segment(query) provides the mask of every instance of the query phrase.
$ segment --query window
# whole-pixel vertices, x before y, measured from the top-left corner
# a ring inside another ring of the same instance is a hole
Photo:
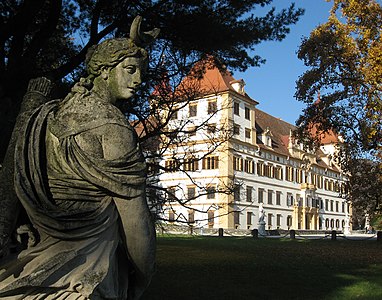
[[[197,115],[197,103],[190,103],[189,106],[189,117],[196,117]]]
[[[342,202],[342,211],[344,214],[345,210],[345,202]]]
[[[268,190],[268,204],[273,204],[273,190]]]
[[[191,126],[187,129],[189,130],[187,131],[189,136],[195,136],[196,134],[196,126]]]
[[[296,182],[298,183],[302,183],[303,177],[303,171],[300,169],[296,169]]]
[[[237,171],[243,171],[243,159],[239,157],[233,157],[233,169]]]
[[[195,211],[192,209],[188,211],[188,223],[194,223],[195,221]]]
[[[330,210],[333,211],[334,211],[333,205],[334,207],[334,202],[332,199],[330,202]]]
[[[248,202],[252,202],[252,191],[253,187],[251,186],[247,186],[246,189],[246,201]]]
[[[311,184],[315,185],[316,187],[317,185],[317,174],[313,173],[311,176]]]
[[[329,189],[330,191],[334,191],[334,183],[331,179],[329,182]]]
[[[264,176],[264,163],[262,162],[258,162],[257,165],[257,174],[260,176]]]
[[[251,160],[246,159],[244,162],[244,170],[245,172],[253,174],[254,172],[254,162]]]
[[[258,203],[263,203],[263,199],[264,201],[263,196],[264,190],[260,188],[258,190]]]
[[[234,211],[234,223],[237,228],[238,226],[239,224],[240,226],[240,212],[238,211]]]
[[[279,227],[281,226],[281,214],[277,214],[276,217],[276,226]]]
[[[276,205],[281,205],[281,193],[282,192],[278,191],[276,193]]]
[[[274,177],[273,166],[274,165],[269,164],[267,165],[265,165],[265,170],[264,168],[265,173],[265,177],[266,176],[270,178],[273,178]]]
[[[282,170],[281,166],[275,166],[274,169],[274,178],[279,179],[277,180],[282,180],[283,178]]]
[[[213,101],[209,101],[208,104],[208,114],[213,114],[217,112],[217,104],[216,100],[211,100]]]
[[[342,183],[340,189],[341,187],[341,194],[347,194],[348,192],[348,188],[346,184],[344,183]]]
[[[247,107],[245,107],[245,119],[250,120],[250,109]]]
[[[233,134],[235,135],[239,135],[240,133],[240,126],[235,124],[234,123],[233,130]]]
[[[293,167],[289,166],[287,166],[285,172],[286,177],[285,175],[285,177],[287,181],[293,181],[294,179],[294,171]]]
[[[329,211],[329,200],[327,199],[325,199],[325,210],[328,211]]]
[[[234,102],[234,114],[239,116],[240,115],[239,108],[239,103],[238,102]]]
[[[289,215],[287,217],[287,222],[288,230],[292,225],[292,217],[293,216]]]
[[[169,202],[173,202],[176,201],[176,188],[174,187],[168,187],[167,190],[167,198]]]
[[[202,164],[202,168],[205,169],[218,169],[218,164],[219,160],[218,156],[208,156],[204,158],[203,157]]]
[[[323,177],[320,175],[318,175],[317,182],[317,187],[321,189],[323,188]]]
[[[216,124],[214,123],[210,123],[212,124],[208,124],[207,127],[207,133],[212,134],[214,134],[216,131]]]
[[[214,211],[210,210],[209,212],[208,210],[208,226],[209,228],[213,228],[214,224]]]
[[[339,212],[339,203],[337,200],[335,204],[336,204],[336,212]]]
[[[252,225],[252,212],[247,212],[247,225]]]
[[[247,128],[245,128],[245,138],[250,139],[251,137],[251,130]]]
[[[196,192],[195,194],[196,190],[195,186],[188,186],[187,189],[187,198],[188,200],[192,200],[195,198]]]
[[[199,162],[197,158],[196,157],[192,157],[190,158],[186,158],[184,161],[184,170],[187,171],[197,171],[199,166],[198,164]]]
[[[216,187],[211,185],[212,186],[208,186],[206,190],[207,194],[207,199],[215,199]]]
[[[293,195],[291,193],[287,193],[287,206],[292,206],[293,204]]]
[[[169,213],[169,220],[170,222],[174,222],[175,220],[175,214],[173,210],[170,210]]]
[[[270,212],[268,215],[268,223],[267,221],[268,225],[268,226],[272,226],[272,216],[273,216]]]
[[[179,161],[175,159],[169,159],[165,161],[165,167],[167,172],[174,172],[179,170],[179,165],[180,167]]]
[[[324,184],[324,189],[327,190],[329,189],[329,183],[328,179],[325,179]]]
[[[235,185],[234,188],[234,201],[236,202],[240,201],[240,197],[241,187],[240,185]]]
[[[340,186],[339,182],[335,182],[334,185],[334,191],[336,192],[340,192]]]

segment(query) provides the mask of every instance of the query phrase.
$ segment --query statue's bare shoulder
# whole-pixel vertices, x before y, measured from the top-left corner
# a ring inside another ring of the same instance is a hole
[[[133,128],[130,126],[126,126],[110,123],[112,124],[106,124],[79,134],[75,138],[77,143],[84,152],[94,156],[99,159],[114,160],[124,157],[129,153],[134,150],[137,144],[137,138]]]

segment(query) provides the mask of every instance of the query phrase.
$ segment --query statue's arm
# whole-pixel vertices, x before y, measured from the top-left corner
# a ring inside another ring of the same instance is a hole
[[[135,289],[132,291],[134,295],[133,299],[137,298],[138,299],[148,285],[155,270],[155,259],[156,241],[155,230],[147,204],[143,196],[126,201],[125,199],[115,198],[115,203],[119,212],[123,226],[125,238],[125,242],[129,256],[134,267],[133,285]]]
[[[123,236],[126,248],[131,261],[135,268],[134,280],[135,294],[134,298],[139,296],[150,282],[155,266],[155,247],[156,243],[155,230],[149,209],[147,205],[145,190],[145,185],[143,184],[140,191],[136,193],[138,196],[131,197],[131,195],[126,195],[126,198],[122,197],[113,197],[121,219],[123,230]],[[119,159],[136,148],[137,142],[137,138],[134,130],[130,127],[109,124],[96,129],[97,140],[101,142],[102,146],[102,154],[104,159],[109,160]],[[99,152],[96,147],[92,147],[92,139],[88,137],[81,148],[88,148],[86,152],[94,151]]]

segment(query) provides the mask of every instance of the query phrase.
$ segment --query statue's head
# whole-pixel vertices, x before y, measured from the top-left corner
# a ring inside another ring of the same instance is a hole
[[[147,63],[148,59],[148,54],[146,50],[136,45],[136,43],[130,38],[117,38],[115,39],[109,39],[104,41],[100,44],[95,47],[94,51],[89,51],[87,58],[87,69],[89,74],[95,77],[99,76],[102,70],[106,68],[113,68],[124,60],[129,57],[133,57],[139,59],[142,63],[142,68],[146,68]]]
[[[141,76],[146,70],[148,62],[148,54],[144,47],[155,39],[159,33],[158,29],[148,32],[140,32],[141,17],[136,17],[131,27],[129,38],[118,38],[106,40],[89,51],[86,59],[87,69],[91,79],[99,77],[104,79],[111,94],[112,98],[123,99],[130,98],[135,92],[137,88],[141,83]]]
[[[107,40],[89,50],[86,59],[87,68],[90,75],[99,76],[100,72],[103,67],[113,67],[128,57],[133,57],[140,58],[147,63],[148,54],[144,47],[153,42],[159,34],[159,29],[156,28],[148,32],[141,32],[140,28],[142,19],[140,16],[137,16],[132,23],[130,30],[130,38],[119,38]]]

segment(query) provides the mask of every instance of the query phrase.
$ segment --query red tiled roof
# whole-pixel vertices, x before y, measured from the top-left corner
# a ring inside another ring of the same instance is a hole
[[[200,95],[216,94],[219,93],[229,91],[245,97],[246,98],[252,101],[256,101],[249,97],[246,93],[243,94],[239,93],[233,88],[232,83],[239,82],[242,80],[236,80],[233,76],[228,70],[224,70],[220,69],[211,63],[211,60],[208,60],[197,63],[191,71],[189,76],[186,77],[181,83],[177,89],[179,93],[189,94],[189,91],[198,91],[199,96]]]
[[[290,131],[295,129],[295,126],[280,119],[270,115],[256,108],[255,110],[256,128],[258,134],[262,134],[268,127],[272,134],[272,151],[278,154],[287,156],[291,155],[288,149]],[[323,144],[331,143],[331,141],[338,142],[338,139],[331,138],[329,135],[323,140]],[[330,167],[323,161],[318,159],[317,165],[324,167]],[[265,145],[258,139],[257,143],[261,148],[270,150],[268,149],[270,148]],[[317,152],[318,157],[326,156],[320,149]],[[331,166],[330,169],[336,169],[336,166]]]
[[[331,130],[330,130],[327,132],[320,132],[318,131],[316,126],[312,126],[311,132],[312,136],[316,136],[319,137],[321,143],[325,145],[326,144],[338,143],[339,141],[338,135],[336,134]],[[317,136],[318,135],[320,136]]]
[[[272,134],[272,149],[277,153],[288,156],[289,155],[288,147],[290,131],[296,129],[293,125],[286,122],[282,120],[272,116],[258,109],[255,109],[256,130],[259,135],[267,129],[268,127]],[[269,148],[263,145],[261,141],[257,141],[261,148]]]

